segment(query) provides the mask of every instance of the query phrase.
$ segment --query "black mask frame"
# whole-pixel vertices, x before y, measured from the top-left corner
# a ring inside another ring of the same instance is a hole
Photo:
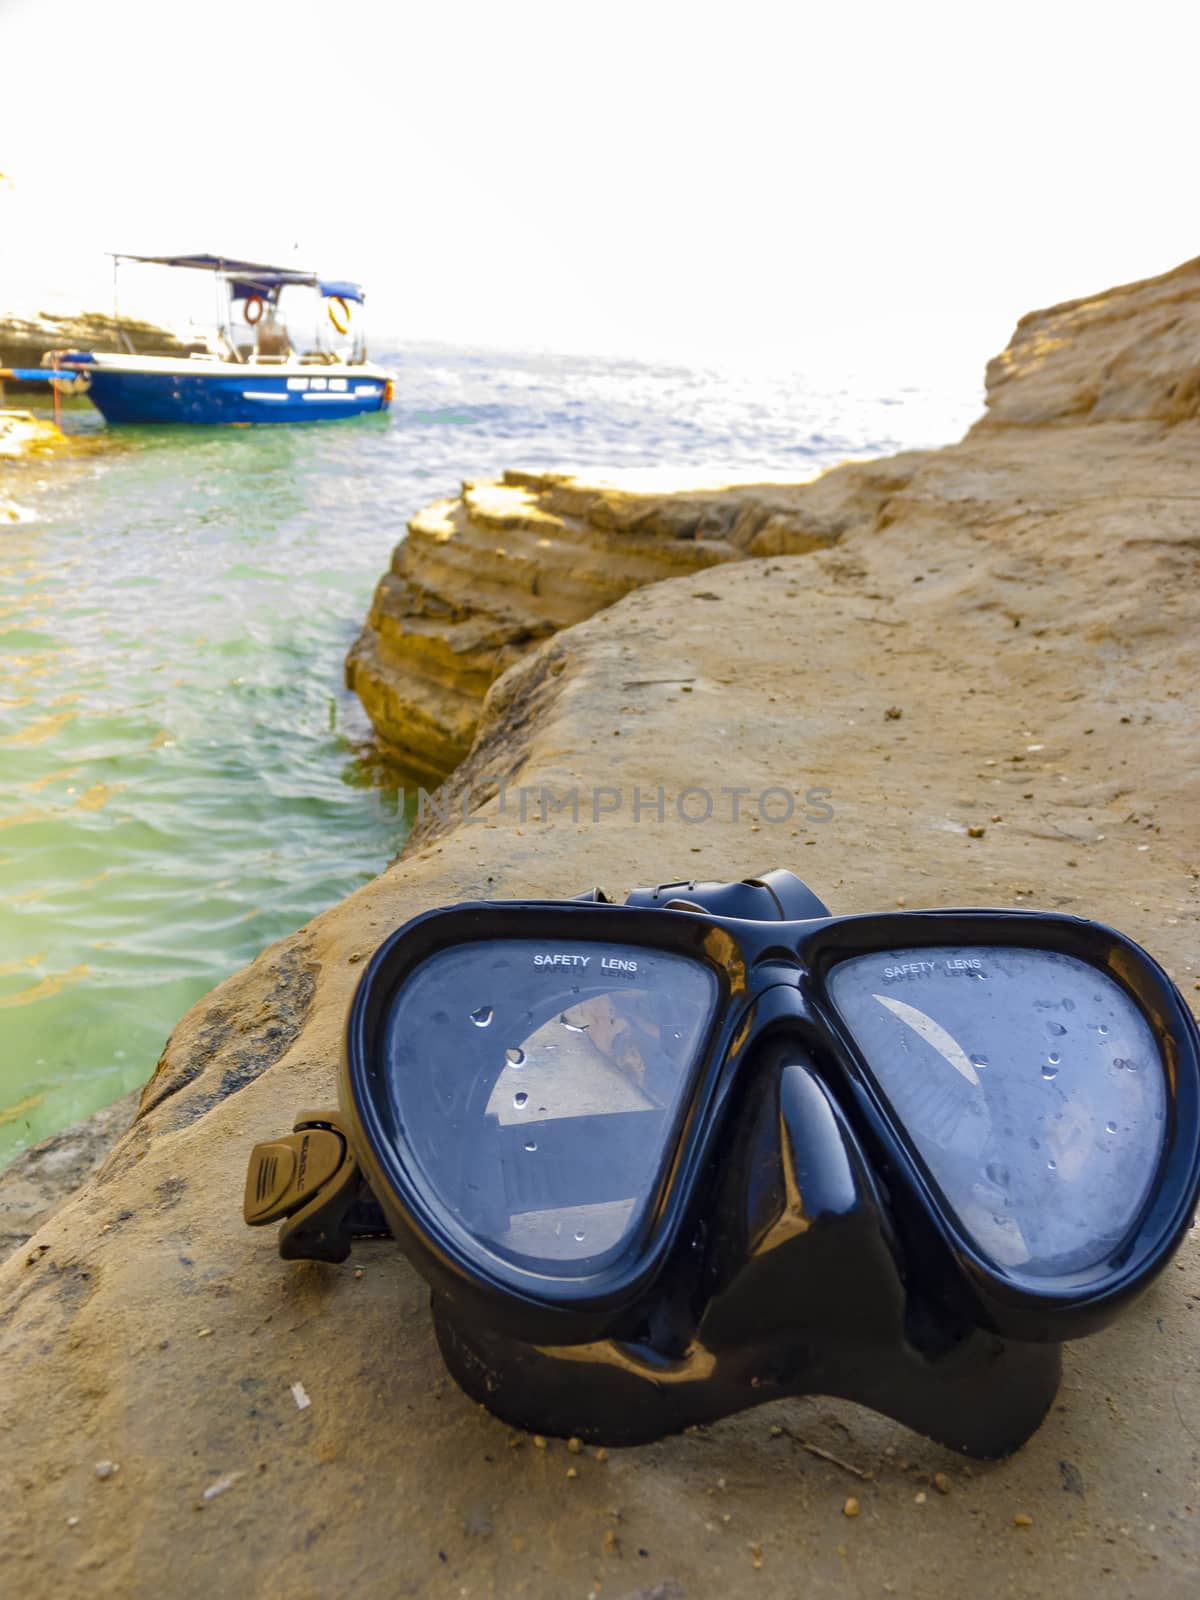
[[[858,1400],[971,1455],[1006,1455],[1036,1428],[1058,1388],[1061,1342],[1102,1328],[1158,1274],[1190,1225],[1200,1187],[1200,1043],[1194,1021],[1165,971],[1123,934],[1079,918],[1031,911],[905,911],[837,918],[788,873],[736,885],[664,885],[615,906],[599,899],[468,904],[425,913],[389,936],[365,970],[350,1007],[340,1081],[341,1113],[301,1117],[291,1142],[323,1138],[297,1185],[265,1180],[265,1161],[282,1157],[283,1144],[258,1146],[247,1186],[247,1221],[284,1219],[281,1254],[344,1260],[354,1235],[391,1232],[430,1284],[439,1346],[465,1390],[515,1424],[605,1442],[639,1442],[786,1394],[825,1393]],[[553,1274],[484,1248],[412,1161],[386,1082],[384,1042],[394,1001],[422,962],[475,940],[603,942],[685,957],[711,972],[717,996],[643,1221],[595,1271]],[[1140,1209],[1105,1258],[1069,1274],[1032,1279],[990,1257],[958,1218],[894,1111],[830,993],[830,978],[844,961],[892,950],[967,946],[1046,951],[1076,958],[1113,980],[1147,1021],[1160,1054],[1166,1101],[1157,1171]]]

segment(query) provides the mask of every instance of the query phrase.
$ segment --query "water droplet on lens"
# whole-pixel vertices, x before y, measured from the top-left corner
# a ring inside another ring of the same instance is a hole
[[[1117,1124],[1111,1121],[1106,1124],[1106,1132],[1111,1135],[1117,1133]]]
[[[1049,1160],[1047,1164],[1048,1170],[1053,1171],[1057,1171],[1057,1163],[1053,1160]]]
[[[1035,1137],[1030,1137],[1029,1143],[1032,1150],[1037,1150],[1040,1148],[1040,1143]]]
[[[529,1096],[526,1092],[520,1091],[514,1095],[513,1102],[515,1108],[520,1109],[527,1104]]]
[[[585,1234],[583,1230],[577,1230],[574,1234],[574,1238],[576,1242],[581,1242],[585,1239]]]
[[[1097,1028],[1097,1032],[1102,1038],[1108,1035],[1109,1030],[1107,1025],[1099,1024]]]
[[[971,1064],[978,1068],[987,1068],[989,1064],[988,1057],[979,1054],[975,1054],[970,1057]]]
[[[1075,1003],[1070,998],[1064,998],[1062,1002],[1062,1006],[1065,1011],[1070,1012],[1074,1011],[1075,1007]]]
[[[485,1005],[478,1008],[470,1014],[470,1020],[478,1027],[487,1027],[492,1020],[494,1013],[493,1008]]]
[[[1061,1055],[1057,1052],[1051,1052],[1048,1056],[1048,1064],[1056,1066],[1061,1062]]]
[[[518,1047],[509,1047],[506,1051],[506,1059],[509,1065],[515,1068],[520,1068],[526,1063],[526,1056],[524,1051]]]
[[[1057,1037],[1064,1035],[1067,1031],[1065,1025],[1052,1021],[1046,1024],[1046,1031],[1049,1035]]]
[[[1058,1068],[1048,1063],[1042,1067],[1041,1072],[1043,1078],[1047,1081],[1052,1081],[1058,1076]]]
[[[1002,1188],[1007,1188],[1009,1181],[1009,1170],[997,1162],[988,1164],[985,1168],[985,1175],[993,1183]]]
[[[570,1021],[564,1012],[559,1019],[560,1023],[569,1031],[581,1033],[587,1030],[587,1024],[580,1024]]]
[[[536,1152],[537,1148],[537,1144],[533,1141],[528,1141],[524,1147],[527,1152],[532,1153]]]

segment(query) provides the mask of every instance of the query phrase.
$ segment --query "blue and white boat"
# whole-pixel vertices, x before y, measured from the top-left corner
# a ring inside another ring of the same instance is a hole
[[[43,367],[77,380],[109,423],[251,424],[328,420],[387,410],[393,397],[393,376],[367,359],[362,313],[364,297],[361,287],[350,281],[322,279],[313,273],[208,255],[154,257],[118,256],[113,259],[210,272],[217,288],[218,312],[213,326],[170,355],[132,350],[116,352],[57,351],[43,358]],[[301,289],[315,314],[304,321],[304,337],[295,344],[283,316],[282,296]]]

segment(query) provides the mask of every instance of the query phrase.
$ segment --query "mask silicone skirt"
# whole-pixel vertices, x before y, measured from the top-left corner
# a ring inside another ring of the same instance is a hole
[[[1036,1427],[1057,1389],[1060,1341],[1104,1325],[1160,1272],[1191,1218],[1199,1179],[1196,1026],[1167,977],[1140,948],[1098,924],[1032,913],[940,912],[835,919],[790,873],[735,885],[681,884],[634,892],[623,907],[598,900],[476,904],[427,913],[386,939],[362,977],[348,1018],[339,1113],[303,1114],[291,1136],[256,1147],[245,1193],[248,1222],[282,1221],[281,1254],[343,1260],[355,1237],[391,1232],[430,1283],[440,1348],[463,1388],[508,1420],[542,1431],[631,1443],[787,1394],[817,1392],[853,1398],[979,1456],[1007,1453]]]

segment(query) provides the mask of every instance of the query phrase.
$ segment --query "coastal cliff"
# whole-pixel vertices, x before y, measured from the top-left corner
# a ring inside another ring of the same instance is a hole
[[[499,482],[465,483],[457,499],[439,501],[412,519],[375,594],[369,616],[346,661],[346,683],[358,693],[384,748],[410,770],[442,779],[467,755],[488,688],[509,667],[555,632],[590,617],[641,586],[781,548],[816,548],[836,537],[836,528],[796,518],[794,486],[769,485],[662,493],[631,492],[615,483],[586,483],[564,474],[508,471]]]
[[[832,470],[812,484],[768,491],[792,531],[776,526],[769,551],[735,532],[758,488],[715,492],[662,547],[705,546],[703,577],[687,565],[574,624],[569,608],[588,604],[581,559],[556,564],[553,528],[524,529],[550,587],[522,589],[533,628],[484,695],[471,750],[396,865],[212,992],[175,1029],[133,1124],[98,1173],[0,1267],[0,1361],[21,1402],[5,1409],[6,1457],[17,1483],[0,1516],[0,1560],[21,1593],[150,1595],[169,1569],[181,1594],[631,1594],[792,1593],[800,1571],[819,1589],[925,1593],[932,1570],[954,1592],[1188,1594],[1200,1553],[1191,1505],[1200,1408],[1193,1349],[1200,1257],[1193,1233],[1151,1297],[1108,1333],[1068,1348],[1060,1400],[1033,1441],[1007,1464],[975,1470],[881,1418],[836,1401],[786,1402],[645,1449],[577,1454],[537,1448],[464,1399],[441,1369],[422,1282],[391,1243],[364,1244],[344,1267],[285,1264],[239,1217],[247,1151],[302,1109],[330,1103],[344,1014],[365,958],[404,919],[454,899],[568,895],[598,881],[612,893],[678,876],[731,877],[791,865],[838,911],[965,903],[1057,907],[1117,924],[1149,947],[1195,997],[1200,458],[1200,419],[1192,402],[1200,263],[1158,279],[1034,315],[989,370],[989,413],[958,446]],[[532,512],[604,528],[570,506],[611,491],[521,474],[503,483]],[[517,811],[514,790],[556,796],[601,785],[620,793],[616,809]],[[702,826],[683,822],[677,797],[700,786],[717,798]],[[456,501],[433,515],[466,550],[468,512]],[[641,501],[649,518],[699,503],[685,494]],[[847,1492],[861,1500],[862,1516],[842,1518]],[[468,739],[465,710],[445,754]]]
[[[413,518],[378,586],[368,618],[347,659],[346,683],[357,692],[385,750],[414,772],[441,778],[454,769],[470,749],[488,687],[521,657],[559,629],[577,623],[645,583],[742,558],[801,553],[826,547],[911,481],[922,459],[917,451],[881,462],[854,463],[804,485],[775,484],[651,494],[559,474],[507,471],[498,482],[466,483],[457,499],[438,502]],[[1192,261],[1161,277],[1028,314],[1008,347],[986,369],[987,410],[971,437],[1003,428],[1117,421],[1184,422],[1200,414],[1200,268]]]
[[[0,367],[40,367],[44,355],[57,350],[120,350],[130,348],[164,354],[179,353],[186,348],[174,334],[153,324],[136,319],[122,317],[119,322],[107,313],[81,311],[68,313],[41,312],[23,315],[0,313]],[[14,390],[36,387],[9,380],[8,387]]]

